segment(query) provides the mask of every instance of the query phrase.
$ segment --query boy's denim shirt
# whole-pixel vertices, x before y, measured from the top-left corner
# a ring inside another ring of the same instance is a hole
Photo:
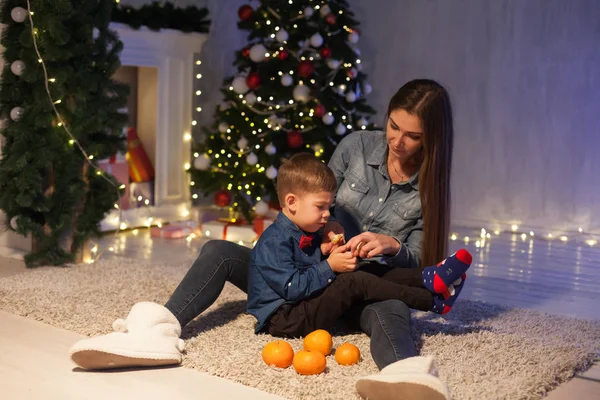
[[[282,305],[287,303],[292,304],[297,303],[309,297],[324,288],[335,279],[335,275],[326,260],[322,260],[322,254],[320,249],[321,237],[318,233],[314,235],[311,246],[300,249],[300,238],[307,233],[302,231],[286,216],[281,211],[274,222],[261,235],[252,252],[248,280],[248,292],[247,311],[257,319],[256,334],[263,329],[270,316]]]
[[[402,244],[399,252],[391,257],[381,257],[378,261],[394,267],[419,267],[422,247],[423,225],[420,197],[418,189],[418,171],[405,183],[391,184],[387,166],[388,145],[385,133],[380,131],[359,131],[346,136],[337,147],[328,164],[336,176],[338,188],[331,220],[336,220],[344,227],[346,241],[362,232],[368,231],[394,237]]]

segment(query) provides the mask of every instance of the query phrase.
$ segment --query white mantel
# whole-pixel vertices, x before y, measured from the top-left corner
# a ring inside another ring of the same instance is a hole
[[[155,169],[155,206],[122,211],[122,218],[128,227],[143,226],[147,223],[149,217],[165,222],[185,219],[192,210],[189,190],[190,178],[184,166],[191,163],[191,137],[194,85],[194,71],[196,59],[207,38],[207,34],[193,33],[185,33],[173,30],[152,31],[144,27],[136,31],[125,24],[113,23],[109,26],[117,32],[124,46],[121,56],[122,66],[153,67],[157,68],[157,101],[156,114],[152,111],[145,118],[156,118]],[[101,224],[101,230],[112,230],[117,228],[118,212],[114,209]],[[138,119],[145,117],[138,114]]]

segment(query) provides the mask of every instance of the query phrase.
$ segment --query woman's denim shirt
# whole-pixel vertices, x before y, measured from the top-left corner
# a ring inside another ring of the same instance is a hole
[[[385,133],[380,131],[359,131],[346,136],[338,145],[328,165],[333,171],[337,180],[338,188],[331,220],[336,220],[344,227],[346,240],[366,231],[392,236],[402,244],[398,253],[391,257],[383,257],[379,261],[394,267],[419,267],[421,258],[423,221],[418,186],[418,171],[407,182],[392,184],[388,173],[387,164],[388,146]]]

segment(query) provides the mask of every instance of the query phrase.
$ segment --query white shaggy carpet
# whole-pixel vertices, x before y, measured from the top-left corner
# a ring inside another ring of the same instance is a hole
[[[447,382],[454,399],[539,399],[549,390],[572,377],[575,372],[587,369],[600,350],[600,323],[552,316],[525,310],[504,308],[478,302],[462,301],[446,316],[420,312],[414,312],[413,333],[422,354],[436,357],[442,379]],[[6,278],[0,278],[0,309],[90,336],[108,332],[114,319],[126,316],[130,307],[137,301],[155,301],[163,304],[187,271],[189,264],[169,265],[153,265],[133,260],[106,260],[95,264],[61,268],[42,268]],[[184,358],[184,365],[291,399],[358,399],[353,385],[357,377],[378,372],[369,352],[369,338],[362,333],[334,337],[334,347],[348,340],[358,346],[364,359],[357,366],[341,367],[329,356],[327,373],[316,376],[299,376],[292,369],[278,370],[267,367],[261,360],[260,351],[272,337],[253,334],[254,318],[244,313],[244,294],[233,286],[227,285],[217,303],[184,330],[187,352]],[[291,340],[296,351],[302,348],[301,340]]]

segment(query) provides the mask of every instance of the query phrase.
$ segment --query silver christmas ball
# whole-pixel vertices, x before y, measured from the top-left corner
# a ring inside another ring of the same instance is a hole
[[[357,97],[355,93],[352,91],[348,91],[346,94],[346,101],[350,103],[351,103],[355,102]]]
[[[256,165],[258,162],[258,157],[255,153],[251,152],[246,158],[247,163],[250,165]]]
[[[293,92],[293,96],[296,101],[301,102],[308,102],[310,99],[310,89],[305,85],[298,85],[294,88]]]
[[[278,170],[273,166],[271,166],[267,168],[266,172],[266,176],[270,179],[275,179],[277,176]]]
[[[243,136],[237,141],[237,145],[239,149],[245,149],[248,145],[248,140],[244,137]]]
[[[194,168],[198,170],[206,170],[210,167],[211,160],[206,154],[202,154],[194,160]]]
[[[276,147],[271,143],[269,143],[265,148],[265,152],[270,155],[274,155],[277,151]]]
[[[10,112],[10,117],[14,122],[19,121],[22,117],[24,113],[24,109],[21,107],[14,107]]]
[[[310,38],[310,45],[316,48],[321,47],[323,43],[323,37],[318,33],[314,33]]]
[[[11,63],[11,70],[13,74],[17,76],[21,76],[23,73],[25,69],[25,64],[22,60],[18,60]]]
[[[249,56],[251,60],[257,63],[263,61],[267,58],[266,57],[267,50],[264,45],[260,44],[256,44],[251,47]]]
[[[328,67],[331,69],[336,69],[339,67],[340,63],[340,61],[335,59],[328,59],[327,62]]]
[[[347,41],[353,44],[354,44],[358,43],[359,39],[359,35],[355,32],[350,32],[352,33],[348,34]]]
[[[372,87],[369,83],[365,83],[363,86],[363,90],[366,95],[370,94],[372,91]]]
[[[281,29],[276,33],[275,37],[278,42],[284,42],[288,40],[289,36],[288,32],[286,30],[282,29]]]
[[[266,216],[269,211],[269,207],[267,203],[261,200],[255,204],[255,212],[257,216]]]
[[[361,127],[368,125],[368,120],[366,118],[362,117],[358,120],[358,125],[363,129],[365,129]]]
[[[333,124],[334,120],[333,114],[329,113],[327,114],[326,114],[322,117],[322,121],[325,125],[329,125]]]
[[[281,78],[281,84],[286,87],[291,86],[293,83],[293,78],[288,74],[283,74]]]
[[[311,7],[306,7],[304,10],[304,16],[307,18],[309,18],[313,16],[314,14],[314,9]]]
[[[223,122],[222,122],[218,125],[218,129],[220,133],[226,133],[229,128],[229,125],[227,123]]]
[[[11,10],[11,17],[14,21],[18,23],[22,23],[27,19],[28,15],[28,11],[25,9],[21,7],[16,7]]]
[[[346,126],[341,123],[340,123],[336,126],[335,132],[339,135],[344,135],[346,132]]]
[[[257,99],[257,96],[252,92],[251,92],[247,94],[246,93],[245,100],[248,105],[252,105],[256,103]]]
[[[320,14],[322,18],[324,18],[329,14],[331,13],[331,10],[329,6],[327,5],[325,5],[320,8]]]
[[[249,89],[246,83],[246,77],[242,76],[237,76],[239,77],[234,78],[232,82],[232,86],[235,92],[239,94],[243,94],[247,92]]]

